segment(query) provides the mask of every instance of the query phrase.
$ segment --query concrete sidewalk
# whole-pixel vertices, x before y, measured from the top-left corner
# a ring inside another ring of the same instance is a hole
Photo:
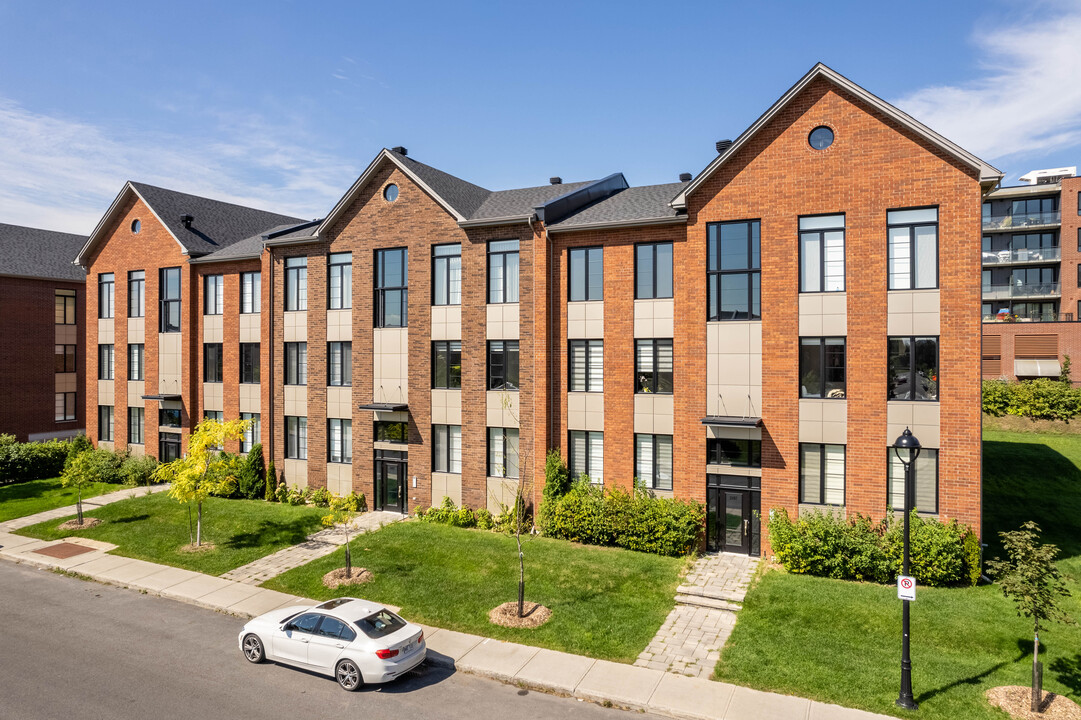
[[[574,655],[432,627],[425,627],[429,662],[497,680],[595,702],[689,720],[872,720],[883,716],[785,695],[762,692],[734,685]],[[318,602],[232,580],[109,554],[115,545],[78,537],[55,541],[42,541],[0,531],[0,558],[45,568],[65,570],[98,581],[140,590],[244,618],[296,604],[314,605]]]

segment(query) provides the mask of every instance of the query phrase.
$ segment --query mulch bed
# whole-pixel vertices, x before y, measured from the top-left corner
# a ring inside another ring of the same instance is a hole
[[[58,525],[58,529],[63,531],[74,530],[83,530],[92,528],[102,523],[102,520],[84,516],[84,522],[80,525],[77,519],[67,521]]]
[[[1081,706],[1068,698],[1052,693],[1045,693],[1041,705],[1042,714],[1031,712],[1031,688],[1024,686],[1003,686],[987,690],[986,695],[991,704],[1003,710],[1013,717],[1023,720],[1081,720]]]
[[[528,601],[524,603],[524,617],[518,617],[518,601],[511,601],[503,604],[489,611],[489,620],[493,623],[504,627],[532,629],[539,627],[546,623],[552,616],[552,610],[542,605]]]
[[[199,553],[211,551],[216,549],[216,544],[205,542],[200,545],[190,544],[185,545],[179,548],[179,552],[184,553]]]
[[[372,580],[373,576],[371,572],[364,568],[352,568],[352,577],[346,577],[346,572],[345,568],[339,568],[329,572],[323,576],[322,582],[326,588],[333,589],[348,585],[360,585],[368,582]]]

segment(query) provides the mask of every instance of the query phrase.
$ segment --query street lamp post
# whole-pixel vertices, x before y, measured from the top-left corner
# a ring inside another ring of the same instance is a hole
[[[909,572],[910,540],[910,516],[913,505],[913,491],[911,479],[912,465],[920,454],[921,446],[917,438],[911,432],[907,427],[894,443],[893,447],[898,458],[904,466],[904,498],[902,575],[907,576]],[[905,709],[917,710],[918,706],[913,697],[911,678],[910,637],[910,600],[903,601],[902,628],[902,653],[900,693],[895,705]]]

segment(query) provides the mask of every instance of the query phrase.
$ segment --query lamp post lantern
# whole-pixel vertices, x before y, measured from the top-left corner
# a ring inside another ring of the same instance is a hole
[[[898,458],[904,466],[904,486],[903,549],[902,575],[909,576],[910,541],[910,516],[913,506],[913,489],[911,480],[912,466],[920,453],[921,445],[917,439],[907,427],[894,443],[893,447]],[[902,614],[902,653],[900,693],[895,705],[904,709],[915,710],[919,707],[913,696],[911,678],[910,637],[910,601],[904,598]]]

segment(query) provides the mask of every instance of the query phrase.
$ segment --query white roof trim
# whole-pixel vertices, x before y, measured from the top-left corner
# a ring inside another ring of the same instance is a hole
[[[188,255],[188,251],[175,235],[163,221],[153,208],[132,185],[131,181],[127,181],[122,189],[93,231],[75,259],[72,263],[85,266],[85,256],[99,238],[99,236],[112,221],[120,206],[121,201],[129,190],[135,194],[151,212],[154,217],[176,242],[183,255]]]
[[[818,63],[794,85],[732,143],[730,147],[716,158],[685,188],[670,202],[671,207],[682,208],[686,206],[686,198],[692,193],[722,165],[733,156],[761,129],[768,123],[796,96],[817,78],[823,77],[900,124],[925,138],[929,141],[980,172],[980,181],[999,181],[1004,173],[970,153],[892,105],[879,98],[822,63]]]
[[[657,218],[635,219],[615,221],[607,221],[584,224],[562,226],[557,223],[546,228],[549,234],[602,229],[614,229],[640,226],[685,224],[688,218],[684,213],[680,215]]]

